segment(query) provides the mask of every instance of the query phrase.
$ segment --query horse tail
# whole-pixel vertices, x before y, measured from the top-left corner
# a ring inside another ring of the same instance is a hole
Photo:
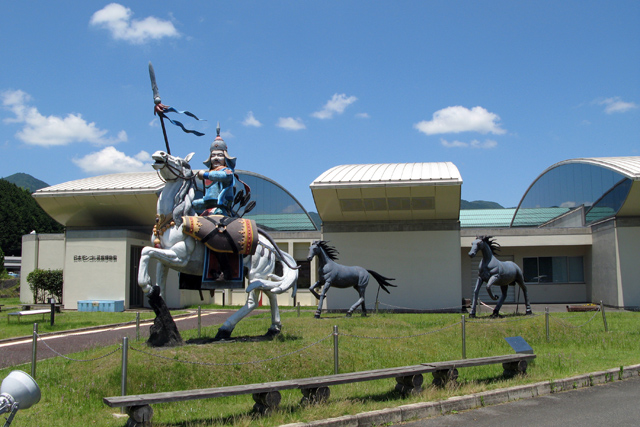
[[[275,242],[267,232],[259,228],[258,229],[258,233],[266,238],[273,246],[274,251],[276,252],[282,261],[284,263],[290,268],[296,270],[300,268],[295,262],[295,260],[293,261],[293,265],[291,265],[289,260],[283,255],[283,253]]]
[[[395,287],[397,287],[397,285],[392,284],[387,281],[392,280],[396,280],[393,278],[387,278],[372,270],[367,270],[367,272],[373,276],[377,281],[379,285],[383,290],[389,294],[391,294],[390,293],[386,286]]]

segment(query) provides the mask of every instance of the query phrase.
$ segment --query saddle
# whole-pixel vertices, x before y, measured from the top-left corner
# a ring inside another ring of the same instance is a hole
[[[257,226],[254,220],[239,218],[232,218],[221,215],[213,215],[209,216],[183,216],[183,233],[203,242],[211,250],[217,252],[229,253],[243,255],[251,255],[255,254],[259,239]]]

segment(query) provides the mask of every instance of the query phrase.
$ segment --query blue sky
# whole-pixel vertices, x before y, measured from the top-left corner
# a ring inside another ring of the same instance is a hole
[[[577,157],[640,156],[640,1],[221,1],[160,2],[156,1],[27,1],[4,2],[0,22],[1,47],[0,96],[0,177],[23,171],[52,185],[89,176],[136,170],[150,170],[150,154],[165,147],[160,126],[154,114],[147,62],[153,62],[163,103],[198,115],[204,122],[172,115],[189,127],[207,133],[202,137],[191,136],[168,124],[171,153],[182,156],[195,152],[191,167],[201,169],[219,121],[231,154],[238,157],[237,168],[264,174],[290,190],[307,210],[315,211],[309,184],[327,169],[345,164],[433,162],[451,161],[459,168],[463,179],[462,199],[495,201],[506,207],[516,206],[529,185],[546,168],[559,161]]]

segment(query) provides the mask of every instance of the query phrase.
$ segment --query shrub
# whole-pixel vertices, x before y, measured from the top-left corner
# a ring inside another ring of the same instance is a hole
[[[34,303],[40,302],[45,303],[47,302],[47,298],[51,296],[55,297],[58,303],[62,303],[63,275],[62,270],[48,270],[36,269],[28,274],[27,279],[34,298]]]

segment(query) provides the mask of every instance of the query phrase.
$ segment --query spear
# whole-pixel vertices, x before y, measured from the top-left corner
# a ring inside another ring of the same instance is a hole
[[[155,105],[154,110],[154,114],[157,114],[159,116],[163,133],[164,139],[166,145],[167,153],[171,154],[166,130],[164,122],[164,115],[163,111],[164,107],[161,103],[161,99],[157,85],[153,66],[151,62],[149,62],[149,72],[153,94],[154,103]]]

